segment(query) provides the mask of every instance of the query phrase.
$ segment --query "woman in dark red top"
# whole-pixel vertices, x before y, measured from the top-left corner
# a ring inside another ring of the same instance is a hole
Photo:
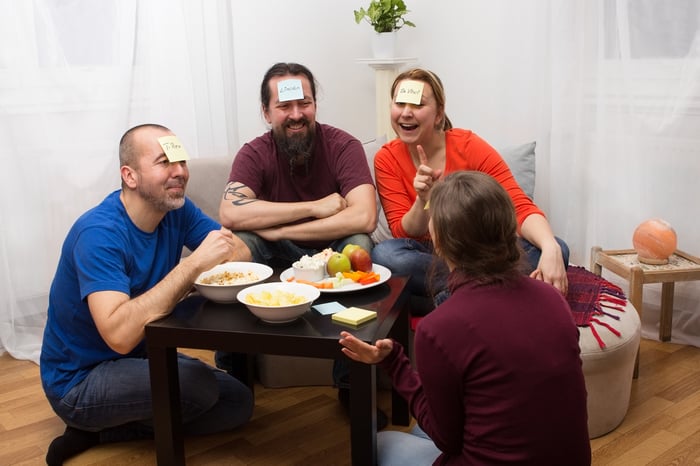
[[[349,357],[360,362],[379,364],[391,375],[395,387],[407,400],[417,423],[433,442],[419,435],[393,431],[379,433],[378,441],[379,464],[383,466],[397,464],[449,464],[590,465],[591,455],[587,424],[586,392],[578,342],[578,331],[564,297],[550,284],[522,275],[519,270],[521,254],[517,241],[517,224],[512,202],[504,189],[490,176],[476,171],[460,171],[450,175],[434,186],[429,203],[430,220],[429,227],[436,253],[448,263],[450,297],[419,323],[415,338],[415,370],[397,342],[386,338],[370,345],[355,338],[348,332],[341,332],[342,351]]]

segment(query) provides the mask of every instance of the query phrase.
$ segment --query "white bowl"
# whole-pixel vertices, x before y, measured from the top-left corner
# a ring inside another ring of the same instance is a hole
[[[200,275],[195,281],[194,285],[201,295],[213,301],[220,303],[233,303],[237,300],[236,296],[240,290],[253,284],[259,283],[267,279],[273,274],[273,270],[268,266],[263,264],[252,262],[227,262],[216,266]],[[203,283],[203,281],[225,272],[232,273],[254,274],[257,278],[255,279],[248,279],[242,278],[232,284]]]
[[[295,279],[313,282],[320,282],[326,277],[326,264],[319,260],[315,267],[314,267],[309,264],[302,265],[299,261],[293,263],[293,274]]]
[[[239,292],[237,297],[238,301],[246,305],[250,311],[264,322],[273,323],[283,323],[292,322],[310,309],[311,303],[320,296],[320,290],[313,286],[301,283],[287,282],[270,282],[255,285],[245,288]],[[294,304],[280,305],[251,303],[246,299],[250,295],[255,295],[259,297],[262,292],[266,292],[274,296],[279,296],[280,292],[288,296],[289,294],[304,299]]]

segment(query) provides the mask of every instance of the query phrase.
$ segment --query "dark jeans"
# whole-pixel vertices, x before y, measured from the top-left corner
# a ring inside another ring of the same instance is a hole
[[[372,261],[390,269],[392,273],[410,275],[409,288],[413,295],[432,297],[436,306],[449,296],[447,285],[448,270],[444,262],[436,257],[433,252],[432,244],[420,242],[413,239],[402,238],[385,240],[376,245],[372,251]],[[525,253],[525,261],[527,266],[523,273],[529,274],[536,268],[541,255],[541,250],[525,239],[519,237],[519,241]],[[567,244],[559,238],[555,238],[561,247],[565,267],[568,266],[569,256],[569,249]]]
[[[100,442],[114,442],[153,438],[152,417],[152,401],[148,358],[123,358],[101,363],[91,370],[85,379],[73,388],[61,399],[49,398],[49,402],[56,413],[67,425],[82,430],[100,433]],[[247,422],[253,414],[254,399],[249,388],[236,379],[225,373],[209,366],[200,360],[178,353],[178,364],[182,416],[184,433],[190,435],[207,434],[231,430]]]

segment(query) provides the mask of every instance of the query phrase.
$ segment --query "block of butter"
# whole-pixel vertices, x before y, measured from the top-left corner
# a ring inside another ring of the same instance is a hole
[[[376,318],[377,314],[376,312],[356,307],[350,307],[332,315],[332,320],[338,322],[351,325],[359,325]]]

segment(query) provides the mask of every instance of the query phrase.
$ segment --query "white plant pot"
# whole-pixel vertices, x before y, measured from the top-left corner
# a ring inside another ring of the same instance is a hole
[[[375,32],[372,38],[372,47],[373,57],[376,59],[386,59],[395,58],[396,50],[396,35],[397,31],[391,31],[393,32],[379,33]]]

